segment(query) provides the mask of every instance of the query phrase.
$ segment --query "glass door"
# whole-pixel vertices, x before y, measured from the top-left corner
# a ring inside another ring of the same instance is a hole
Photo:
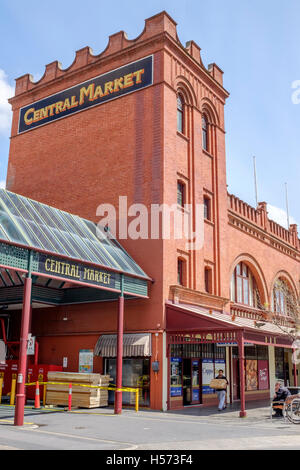
[[[191,392],[191,359],[183,359],[183,405],[190,405],[192,401]]]
[[[191,366],[192,370],[191,373],[192,377],[191,384],[192,388],[191,393],[191,400],[193,404],[198,404],[201,402],[200,389],[200,377],[201,375],[199,371],[200,361],[199,359],[192,359],[192,363]]]

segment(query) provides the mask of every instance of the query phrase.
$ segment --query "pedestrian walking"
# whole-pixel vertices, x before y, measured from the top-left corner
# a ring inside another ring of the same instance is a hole
[[[216,379],[222,381],[220,384],[220,387],[222,388],[217,389],[218,403],[218,410],[221,411],[225,409],[226,407],[226,393],[228,382],[227,378],[224,376],[224,372],[221,368],[218,372],[218,377],[217,375]]]

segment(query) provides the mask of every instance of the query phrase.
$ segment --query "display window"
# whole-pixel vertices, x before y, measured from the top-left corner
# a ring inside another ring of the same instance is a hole
[[[123,358],[122,379],[123,387],[139,388],[139,406],[150,406],[150,358]],[[116,383],[116,358],[105,358],[105,374],[111,375],[112,383]],[[125,405],[135,405],[135,394],[130,392],[122,392],[122,403]],[[114,392],[109,390],[108,400],[109,404],[114,403]]]

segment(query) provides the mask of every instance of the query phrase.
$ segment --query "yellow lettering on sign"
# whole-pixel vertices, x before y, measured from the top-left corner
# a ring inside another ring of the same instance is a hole
[[[84,269],[84,279],[88,279],[88,277],[89,269],[85,268]]]
[[[111,81],[107,82],[106,82],[104,86],[104,96],[108,95],[109,93],[113,93],[113,89],[114,83]]]
[[[141,76],[144,72],[144,69],[141,69],[137,71],[132,74],[136,77],[136,84],[141,83],[142,81]]]
[[[29,120],[28,116],[29,114],[34,113],[35,109],[36,108],[31,108],[27,110],[24,116],[24,120],[27,125],[30,125],[32,123],[33,119],[32,116]]]
[[[69,98],[66,98],[63,104],[62,111],[66,111],[65,110],[70,108],[71,107],[70,103]]]
[[[52,261],[50,259],[46,259],[45,265],[45,269],[46,271],[50,271],[49,263]]]
[[[124,76],[124,88],[130,87],[134,85],[133,78],[133,73],[131,73]]]
[[[62,108],[64,104],[62,101],[58,101],[60,102],[55,103],[55,113],[58,114],[62,111]]]
[[[123,81],[123,77],[121,77],[119,78],[114,80],[114,92],[116,92],[120,90],[118,89],[123,89],[124,87]]]
[[[95,90],[94,98],[93,99],[95,100],[104,95],[102,89],[100,85],[98,85]]]
[[[48,117],[48,107],[44,107],[46,108],[41,108],[40,111],[40,119],[43,119]]]
[[[48,108],[50,112],[50,116],[53,116],[54,114],[54,110],[53,112],[55,105],[55,103],[52,104],[47,107]]]
[[[76,101],[76,97],[74,96],[72,96],[71,99],[71,108],[79,106],[78,105],[78,101]]]
[[[86,88],[87,87],[82,87],[80,90],[79,106],[80,105],[84,104],[85,96],[89,96],[89,101],[93,101],[94,93],[95,84],[93,83]]]
[[[40,110],[36,110],[34,113],[33,122],[35,122],[39,120],[40,118]]]

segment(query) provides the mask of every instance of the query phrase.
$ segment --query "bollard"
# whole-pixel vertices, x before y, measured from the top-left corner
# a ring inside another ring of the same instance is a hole
[[[35,395],[35,403],[34,408],[36,409],[40,409],[40,396],[39,383],[37,380],[36,384]]]
[[[136,390],[135,405],[135,409],[137,413],[139,410],[139,389]]]
[[[71,411],[72,403],[72,383],[70,383],[69,386],[68,404],[68,411]]]
[[[3,376],[1,372],[0,377],[0,405],[2,401],[2,397],[3,383]]]
[[[47,391],[46,387],[46,383],[44,383],[43,390],[43,406],[47,405],[46,404],[46,389]]]
[[[15,404],[15,400],[16,384],[16,379],[12,379],[11,388],[10,401],[10,405],[14,405]]]

